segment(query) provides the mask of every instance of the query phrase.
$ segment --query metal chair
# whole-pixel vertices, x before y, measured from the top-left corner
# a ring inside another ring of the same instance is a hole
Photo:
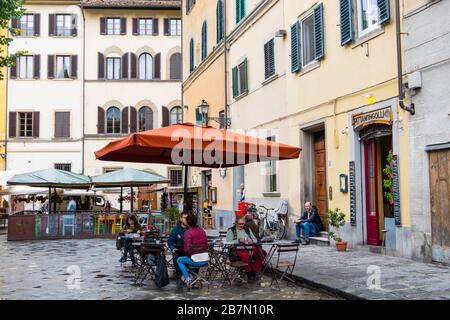
[[[164,255],[165,249],[165,245],[155,244],[150,244],[142,243],[139,247],[136,262],[135,281],[135,285],[142,285],[147,278],[154,279],[156,274],[157,260],[161,255]],[[150,254],[156,258],[153,260],[149,258]]]
[[[293,243],[291,244],[275,244],[275,252],[277,255],[276,262],[268,261],[269,267],[270,272],[272,276],[272,280],[270,286],[272,286],[275,281],[279,290],[280,289],[279,282],[285,279],[289,282],[295,284],[296,282],[293,276],[294,269],[296,264],[297,257],[299,249],[299,243]],[[285,254],[294,253],[295,251],[294,261],[284,259],[282,260],[279,258],[286,258]],[[281,272],[281,277],[278,279],[277,271]]]
[[[75,215],[73,214],[65,214],[63,215],[62,216],[62,236],[65,236],[65,230],[67,227],[71,228],[72,232],[71,232],[73,237],[75,233]]]
[[[226,279],[224,279],[224,283],[228,281],[231,286],[236,280],[240,280],[240,282],[245,284],[249,289],[249,284],[246,275],[246,269],[250,263],[248,262],[238,260],[236,261],[228,261],[227,265],[229,266]],[[234,247],[237,252],[243,250],[248,252],[250,259],[253,254],[253,245],[234,245],[234,246],[230,246],[228,251],[229,255],[233,247]]]
[[[208,257],[208,261],[203,261],[207,263],[207,264],[203,266],[196,266],[188,265],[187,267],[189,274],[190,278],[193,278],[193,280],[187,282],[187,286],[188,290],[195,288],[199,288],[203,287],[203,283],[207,284],[208,291],[209,291],[210,279],[209,277],[210,273],[210,260]],[[206,253],[210,254],[209,246],[201,245],[191,245],[191,252]],[[192,260],[192,255],[191,258]]]

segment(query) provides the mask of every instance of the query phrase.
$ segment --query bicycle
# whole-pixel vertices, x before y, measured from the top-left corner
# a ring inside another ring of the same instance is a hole
[[[255,219],[259,220],[259,224],[260,238],[262,239],[267,237],[272,238],[276,240],[281,240],[285,236],[286,230],[286,224],[284,218],[285,214],[278,213],[280,212],[274,208],[267,208],[264,206],[258,206]]]

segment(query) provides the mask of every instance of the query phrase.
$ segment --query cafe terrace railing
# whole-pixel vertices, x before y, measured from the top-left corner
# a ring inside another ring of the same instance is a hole
[[[125,217],[130,212],[112,212],[108,213],[102,212],[77,212],[73,213],[61,212],[54,214],[45,214],[38,211],[25,211],[18,214],[8,216],[8,240],[45,240],[68,239],[112,238],[115,238],[117,234],[125,223]],[[173,226],[169,219],[159,213],[155,213],[133,212],[138,218],[140,224],[145,228],[150,224],[159,229],[161,235],[168,235]]]

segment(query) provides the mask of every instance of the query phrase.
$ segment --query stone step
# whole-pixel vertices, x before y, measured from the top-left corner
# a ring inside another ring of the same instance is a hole
[[[310,242],[310,244],[312,244],[320,246],[329,246],[330,244],[330,242],[327,236],[325,237],[321,236],[317,235],[319,236],[311,237],[309,238]]]

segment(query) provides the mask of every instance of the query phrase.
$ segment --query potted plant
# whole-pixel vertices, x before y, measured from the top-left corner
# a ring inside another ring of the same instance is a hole
[[[339,229],[345,225],[345,214],[338,208],[336,208],[336,209],[328,211],[328,221],[330,226],[334,227],[334,231],[330,231],[329,233],[329,237],[335,241],[337,250],[340,251],[346,251],[347,247],[347,242],[341,239]]]
[[[168,208],[164,213],[169,219],[171,222],[176,224],[179,220],[181,215],[179,209],[175,207],[170,207],[172,208]]]
[[[383,180],[383,184],[384,188],[388,190],[384,192],[384,196],[387,201],[389,201],[390,205],[393,205],[394,201],[393,184],[393,180],[394,176],[393,171],[393,154],[391,149],[386,159],[387,163],[384,169],[383,170],[384,175],[385,173],[385,177]]]

